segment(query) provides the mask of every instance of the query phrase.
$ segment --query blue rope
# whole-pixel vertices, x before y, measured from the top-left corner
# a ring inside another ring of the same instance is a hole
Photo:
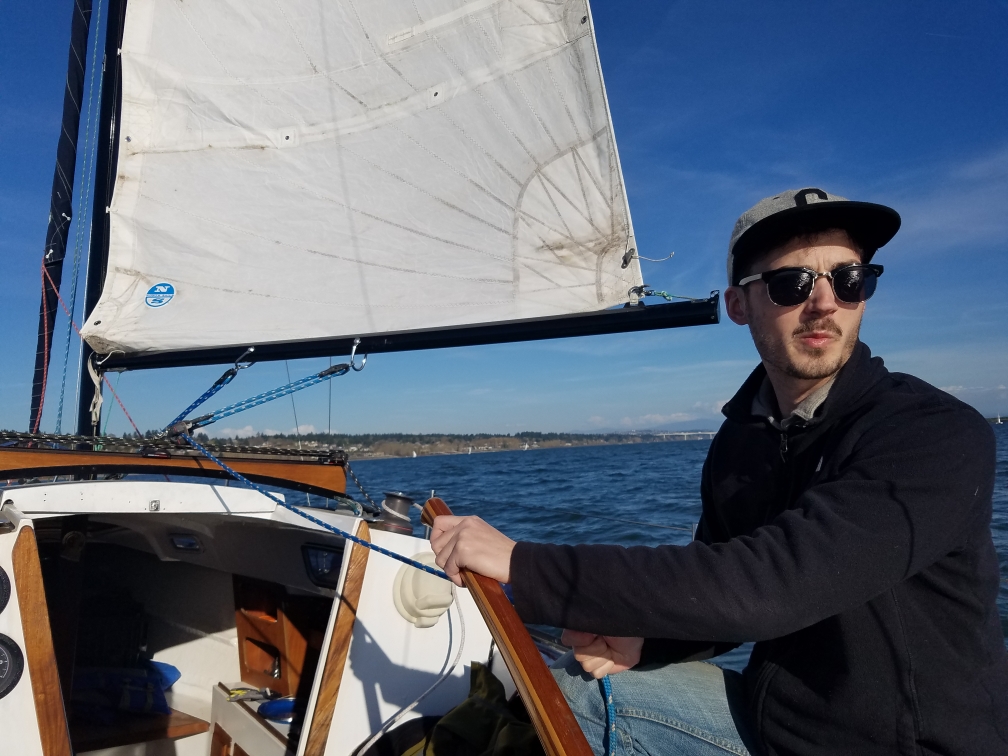
[[[192,411],[201,405],[232,381],[237,374],[239,368],[233,367],[224,373],[213,385],[191,404],[170,423],[168,425],[166,429],[169,429],[186,418]]]
[[[92,33],[92,45],[87,110],[84,133],[84,154],[82,166],[81,185],[78,195],[78,208],[75,232],[75,245],[72,272],[72,285],[66,329],[63,367],[55,434],[60,434],[61,430],[71,338],[73,314],[76,309],[76,298],[78,289],[80,265],[84,240],[83,222],[90,199],[90,192],[94,179],[92,172],[97,135],[93,126],[99,118],[94,105],[96,98],[100,101],[102,78],[95,85],[95,73],[99,41],[105,37],[101,34],[102,4],[104,0],[98,0],[98,8],[92,15],[95,21]]]
[[[186,423],[185,432],[189,432],[215,422],[219,420],[318,384],[331,378],[344,375],[350,371],[351,364],[343,363],[331,367],[316,374],[268,391],[220,409]]]
[[[612,690],[611,683],[608,674],[599,680],[606,706],[606,723],[605,748],[607,756],[615,756],[616,746],[616,713]]]
[[[298,508],[281,500],[263,487],[258,485],[231,468],[184,432],[180,436],[209,459],[234,478],[266,496],[281,507],[290,511],[323,528],[352,542],[433,575],[448,580],[447,576],[444,572],[433,568],[414,560],[383,548],[349,533],[304,512]]]

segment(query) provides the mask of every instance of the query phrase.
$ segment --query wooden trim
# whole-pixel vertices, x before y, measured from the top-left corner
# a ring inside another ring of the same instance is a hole
[[[155,456],[125,452],[64,450],[60,449],[11,447],[0,449],[0,479],[123,473],[170,474],[218,478],[231,478],[218,465],[201,455],[160,452]],[[249,459],[220,455],[232,469],[259,483],[292,487],[320,495],[346,494],[346,476],[343,464],[319,462],[315,457],[304,460]]]
[[[221,727],[219,723],[214,724],[210,748],[209,752],[210,756],[230,756],[231,751],[232,739],[226,731]]]
[[[173,709],[170,714],[147,714],[124,717],[119,721],[109,725],[78,723],[71,725],[71,739],[73,748],[76,753],[93,751],[162,740],[176,740],[207,732],[210,726],[206,721]]]
[[[18,534],[12,553],[13,575],[18,601],[25,644],[24,655],[31,682],[42,750],[44,756],[72,756],[70,741],[53,644],[36,539],[32,527],[23,527]]]
[[[241,675],[241,680],[256,687],[267,687],[283,695],[295,695],[305,673],[314,678],[315,652],[321,650],[322,640],[331,610],[331,602],[321,598],[292,597],[282,585],[262,580],[235,575],[233,579],[236,611],[235,615]],[[278,665],[279,677],[273,677],[273,663]],[[316,610],[315,602],[326,605],[326,609]],[[258,656],[260,664],[254,663]]]
[[[337,699],[349,651],[370,549],[354,543],[350,556],[342,591],[338,599],[339,603],[314,711],[310,724],[304,756],[323,756],[328,738]],[[362,521],[357,532],[359,538],[370,541],[368,525]]]
[[[462,578],[484,619],[513,679],[548,756],[592,756],[592,752],[583,733],[550,671],[546,666],[533,641],[498,581],[463,568]],[[432,527],[435,516],[451,515],[451,511],[441,498],[432,498],[426,502],[421,519],[424,524]]]

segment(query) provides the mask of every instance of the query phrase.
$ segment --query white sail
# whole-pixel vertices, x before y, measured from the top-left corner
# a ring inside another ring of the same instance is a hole
[[[635,243],[590,17],[585,0],[295,0],[129,0],[122,49],[122,103],[117,176],[110,212],[109,256],[103,295],[82,332],[95,351],[135,353],[339,337],[596,311],[628,301],[628,289],[641,283],[637,260],[622,268],[624,255]]]

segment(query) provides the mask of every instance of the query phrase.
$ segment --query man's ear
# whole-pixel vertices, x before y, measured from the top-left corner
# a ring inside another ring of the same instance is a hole
[[[726,312],[729,318],[735,323],[739,325],[749,325],[749,320],[747,302],[745,297],[745,293],[741,287],[731,286],[724,291],[724,300]]]

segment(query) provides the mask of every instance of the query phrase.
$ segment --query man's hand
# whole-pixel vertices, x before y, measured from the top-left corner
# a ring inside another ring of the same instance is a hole
[[[630,669],[639,662],[644,639],[633,637],[603,636],[580,631],[564,630],[560,642],[573,648],[575,659],[581,664],[583,669],[597,679]]]
[[[510,557],[516,543],[477,517],[471,515],[466,517],[443,515],[435,518],[430,539],[431,546],[435,554],[437,564],[456,585],[462,586],[460,570],[466,568],[504,583],[510,582]]]

